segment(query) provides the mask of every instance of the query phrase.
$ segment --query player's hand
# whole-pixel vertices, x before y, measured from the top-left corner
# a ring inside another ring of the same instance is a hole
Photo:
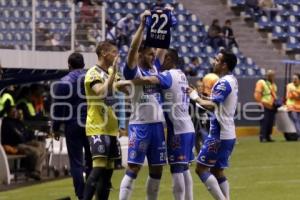
[[[197,89],[192,85],[189,85],[189,87],[187,89],[187,93],[190,94],[193,90]]]
[[[113,63],[111,67],[112,71],[111,72],[112,74],[116,74],[118,70],[118,69],[117,65],[118,67],[117,63],[118,65],[119,53],[114,59]]]
[[[167,6],[163,9],[168,10],[170,10],[172,12],[174,9],[175,8],[171,6]]]
[[[144,25],[145,25],[146,19],[146,17],[151,15],[151,11],[149,10],[145,10],[140,16],[141,24]]]

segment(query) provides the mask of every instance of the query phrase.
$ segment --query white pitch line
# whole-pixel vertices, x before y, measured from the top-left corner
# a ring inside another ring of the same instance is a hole
[[[237,169],[265,169],[280,168],[284,168],[282,167],[286,168],[286,165],[268,165],[262,166],[256,165],[258,166],[251,166],[235,167],[234,167],[229,168],[234,170]],[[300,167],[300,165],[293,165],[293,167],[298,167],[296,166]]]
[[[259,181],[256,183],[260,184],[264,184],[279,183],[285,183],[283,184],[290,183],[300,183],[300,179],[295,179],[293,180],[277,180],[263,181]]]

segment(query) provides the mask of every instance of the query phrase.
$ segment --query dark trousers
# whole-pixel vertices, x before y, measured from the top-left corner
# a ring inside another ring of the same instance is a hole
[[[76,195],[79,199],[83,198],[83,195],[85,183],[84,179],[83,174],[85,171],[87,178],[92,168],[92,158],[89,144],[88,139],[85,132],[85,127],[80,127],[77,123],[73,122],[75,123],[70,123],[66,124],[65,134],[68,153],[70,164],[70,170],[73,180],[73,184],[75,189],[75,193]]]
[[[296,112],[292,111],[293,112],[289,112],[289,116],[293,122],[295,126],[297,133],[298,137],[300,137],[300,112]]]
[[[261,119],[260,128],[260,140],[270,140],[271,138],[272,130],[274,123],[276,111],[275,109],[270,109],[264,108],[264,115],[262,121]]]

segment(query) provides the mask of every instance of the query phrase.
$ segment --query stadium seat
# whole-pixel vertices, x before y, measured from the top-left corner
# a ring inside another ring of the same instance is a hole
[[[289,25],[288,30],[287,32],[288,36],[292,36],[296,37],[300,36],[299,34],[299,30],[294,26],[290,26]]]
[[[257,23],[258,23],[258,28],[261,29],[269,29],[273,26],[271,22],[269,21],[268,17],[263,15],[263,16],[260,17]]]
[[[282,16],[278,15],[277,14],[272,22],[273,26],[276,26],[287,27],[287,23]]]
[[[300,43],[298,39],[296,37],[290,36],[287,41],[286,48],[287,51],[299,51],[300,49]]]
[[[277,26],[273,27],[272,35],[272,39],[278,39],[284,41],[287,39],[287,34],[285,30],[280,26]]]

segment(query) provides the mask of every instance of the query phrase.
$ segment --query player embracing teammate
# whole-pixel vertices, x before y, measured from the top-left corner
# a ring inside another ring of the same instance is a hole
[[[121,183],[119,200],[129,200],[136,179],[146,155],[149,163],[149,175],[147,181],[147,200],[157,199],[162,172],[168,156],[173,182],[173,195],[176,200],[193,200],[192,179],[189,169],[189,163],[193,160],[194,128],[190,116],[188,115],[189,97],[201,106],[213,113],[209,135],[206,139],[197,159],[196,172],[216,200],[229,200],[229,184],[223,170],[228,166],[228,161],[235,144],[235,136],[234,115],[237,103],[238,84],[232,73],[237,61],[235,55],[230,52],[222,51],[214,58],[214,71],[222,78],[213,86],[211,98],[207,100],[201,99],[193,89],[188,87],[187,79],[184,74],[176,68],[178,57],[177,52],[172,49],[165,50],[158,48],[154,51],[151,47],[142,44],[142,40],[146,23],[146,18],[151,15],[151,11],[145,11],[141,16],[141,23],[133,38],[124,71],[125,78],[130,81],[123,83],[131,85],[132,98],[131,102],[133,111],[130,118],[129,127],[128,167]],[[165,119],[167,126],[167,146],[165,140],[163,126]],[[165,112],[164,119],[162,104]]]

